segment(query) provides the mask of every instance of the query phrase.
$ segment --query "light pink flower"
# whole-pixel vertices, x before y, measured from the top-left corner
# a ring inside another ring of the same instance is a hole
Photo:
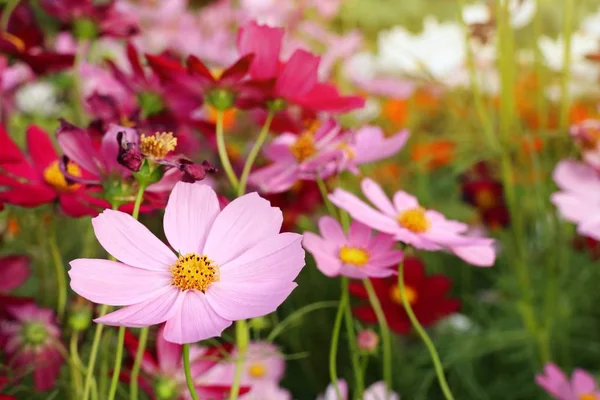
[[[126,307],[96,319],[97,323],[133,327],[142,327],[166,322],[164,334],[166,340],[176,343],[189,343],[218,336],[235,320],[259,317],[273,312],[289,295],[297,285],[293,281],[304,265],[304,252],[301,247],[301,235],[290,233],[279,233],[283,220],[281,210],[270,206],[269,202],[252,192],[231,202],[221,212],[216,193],[206,185],[179,182],[175,187],[168,201],[163,222],[165,234],[174,252],[131,216],[118,211],[106,210],[92,221],[97,238],[103,247],[120,262],[96,259],[78,259],[70,263],[71,288],[80,295],[96,303]]]
[[[580,369],[575,369],[570,380],[554,363],[547,363],[544,368],[544,373],[536,375],[535,379],[536,383],[555,399],[560,400],[595,400],[600,399],[600,391],[593,376],[585,371]]]
[[[292,400],[292,396],[289,391],[281,387],[275,382],[268,382],[261,384],[253,385],[249,393],[239,397],[240,400]]]
[[[318,396],[316,400],[339,400],[335,387],[332,382],[327,388],[324,394]],[[343,400],[346,400],[348,397],[348,387],[346,381],[342,379],[338,379],[337,383],[340,394]]]
[[[433,251],[448,250],[467,262],[476,266],[488,267],[493,265],[495,260],[495,253],[492,239],[468,237],[464,235],[468,230],[468,225],[456,221],[448,220],[439,212],[422,208],[415,197],[403,191],[397,191],[393,197],[393,203],[378,184],[371,179],[365,178],[361,184],[363,194],[374,204],[376,210],[351,193],[341,189],[336,189],[329,197],[334,204],[345,210],[355,219],[379,231],[393,235],[395,239],[419,249]]]
[[[595,169],[585,164],[572,160],[564,160],[559,163],[555,169],[553,175],[554,180],[561,191],[555,193],[551,196],[551,200],[558,209],[561,216],[571,222],[577,224],[577,230],[579,234],[600,240],[600,177]]]
[[[0,258],[0,293],[9,291],[19,287],[21,285],[26,281],[30,274],[30,261],[27,256],[11,255]]]
[[[379,339],[378,335],[374,331],[369,329],[366,329],[359,332],[357,336],[357,344],[360,350],[368,352],[373,352],[376,350],[379,343]]]
[[[308,232],[304,233],[303,245],[313,256],[320,271],[330,277],[341,275],[358,279],[364,279],[370,277],[387,277],[395,274],[395,267],[403,258],[403,251],[393,249],[395,242],[393,235],[379,234],[373,236],[370,228],[362,223],[355,221],[351,224],[348,235],[345,234],[340,224],[333,217],[325,216],[319,219],[319,228],[321,236]]]
[[[55,316],[52,310],[39,308],[34,304],[29,303],[23,305],[7,307],[8,314],[13,319],[0,321],[0,346],[6,355],[6,363],[17,379],[33,372],[35,390],[46,391],[54,387],[63,363],[63,358],[59,350],[60,331],[55,321]]]
[[[365,390],[362,400],[400,400],[400,396],[394,392],[387,394],[385,384],[382,380],[373,384]],[[317,397],[317,400],[339,400],[333,384],[330,384],[327,388],[326,392],[322,395]],[[340,379],[338,382],[338,387],[343,400],[348,400],[348,390],[346,382]]]

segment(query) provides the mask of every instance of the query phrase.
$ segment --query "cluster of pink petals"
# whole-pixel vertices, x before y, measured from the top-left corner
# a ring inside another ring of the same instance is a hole
[[[362,400],[400,400],[400,396],[394,392],[387,392],[385,384],[382,380],[374,383],[365,390]],[[340,400],[334,385],[330,384],[323,395],[318,396],[316,400]],[[348,400],[348,388],[347,383],[341,379],[337,381],[338,388],[341,396],[341,400]]]
[[[451,252],[472,265],[484,267],[492,266],[495,261],[494,241],[490,239],[464,236],[468,229],[468,225],[456,221],[448,220],[439,212],[432,210],[423,210],[428,226],[423,232],[414,232],[401,225],[398,218],[404,212],[421,208],[418,201],[414,196],[402,191],[395,192],[392,203],[381,187],[371,179],[365,178],[361,184],[362,192],[376,208],[369,205],[351,193],[342,189],[336,189],[329,197],[332,203],[346,211],[355,219],[379,231],[393,235],[396,240],[407,244],[419,249],[430,251],[446,250]]]
[[[564,160],[559,163],[554,170],[553,177],[555,182],[561,191],[553,194],[551,200],[558,209],[560,214],[569,221],[577,224],[577,230],[579,234],[600,240],[600,175],[593,167],[573,160]]]
[[[164,231],[173,251],[152,234],[147,228],[127,214],[117,211],[107,210],[93,220],[95,234],[102,246],[120,262],[96,259],[77,259],[70,263],[71,288],[81,296],[96,303],[126,307],[94,320],[99,323],[132,327],[142,327],[166,322],[164,335],[167,340],[176,343],[190,343],[217,336],[235,320],[258,317],[273,312],[289,295],[297,285],[293,282],[304,264],[304,252],[301,246],[301,236],[293,233],[279,233],[283,220],[281,211],[254,193],[245,195],[231,202],[221,211],[216,193],[209,187],[200,183],[192,184],[180,182],[176,184],[170,196],[164,217]],[[211,283],[205,293],[197,290],[181,290],[172,284],[173,276],[169,269],[178,259],[176,253],[183,255],[190,253],[205,255],[219,267],[219,279]]]
[[[317,266],[322,273],[330,277],[341,275],[358,279],[364,279],[370,277],[387,277],[395,274],[395,267],[403,258],[403,252],[399,250],[394,250],[395,241],[393,236],[385,234],[377,234],[373,236],[370,228],[362,223],[355,221],[351,224],[347,237],[338,221],[329,216],[324,216],[319,219],[319,228],[321,236],[308,232],[304,232],[303,246],[314,256]],[[340,257],[340,250],[345,247],[362,250],[367,253],[368,257],[366,264],[359,266],[345,263]]]
[[[303,160],[297,160],[292,151],[293,146],[303,137],[292,133],[285,133],[280,135],[264,148],[263,153],[273,163],[252,173],[249,182],[265,193],[277,193],[286,191],[290,188],[299,180],[314,180],[318,177],[324,179],[336,173],[348,170],[354,173],[358,173],[358,166],[381,160],[392,156],[403,148],[409,136],[408,131],[404,130],[398,132],[389,138],[385,136],[381,128],[373,126],[366,126],[354,131],[343,131],[339,124],[331,120],[326,120],[313,135],[315,154]]]
[[[59,350],[61,333],[56,323],[54,314],[52,310],[39,308],[33,304],[22,304],[24,305],[6,307],[11,320],[0,321],[0,347],[6,356],[5,362],[10,368],[16,380],[32,372],[36,390],[45,391],[50,390],[54,387],[64,360]],[[47,333],[42,343],[31,344],[27,342],[24,332],[25,328],[31,325],[35,325]]]
[[[556,400],[577,400],[600,399],[600,390],[597,385],[596,381],[592,375],[581,369],[575,369],[570,379],[567,376],[559,367],[552,363],[545,364],[543,373],[536,375],[535,382]]]

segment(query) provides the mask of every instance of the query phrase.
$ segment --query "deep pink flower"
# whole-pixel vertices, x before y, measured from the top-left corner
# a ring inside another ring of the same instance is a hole
[[[569,221],[577,224],[577,232],[581,235],[590,237],[600,241],[600,177],[597,171],[591,166],[572,160],[564,160],[559,163],[555,169],[553,175],[554,180],[561,191],[553,194],[551,200],[558,209],[560,214]]]
[[[34,207],[51,202],[58,201],[62,211],[66,214],[73,217],[80,217],[86,215],[96,215],[102,203],[99,199],[91,195],[84,186],[72,183],[67,180],[60,168],[58,155],[51,140],[45,132],[33,124],[27,129],[26,136],[28,154],[23,154],[5,131],[0,127],[0,164],[2,168],[0,175],[0,186],[4,188],[0,193],[0,201],[25,207]],[[84,178],[85,174],[77,163],[69,162],[66,167],[71,175]]]
[[[13,306],[6,308],[12,320],[0,320],[0,338],[2,342],[2,348],[7,358],[7,364],[15,375],[16,381],[33,371],[35,389],[41,391],[48,391],[54,387],[64,360],[58,348],[60,339],[60,330],[55,321],[55,316],[52,310],[39,308],[33,304],[26,304],[18,306]]]
[[[547,363],[542,374],[536,375],[535,379],[536,383],[555,399],[560,400],[596,400],[600,399],[600,390],[597,385],[596,381],[592,375],[581,369],[575,369],[570,380],[561,369],[553,363]]]
[[[30,261],[27,256],[15,255],[11,255],[0,258],[0,292],[7,292],[19,287],[21,285],[26,281],[30,274]]]
[[[259,317],[274,311],[288,296],[297,285],[293,281],[304,264],[304,252],[301,247],[301,236],[293,233],[279,233],[282,222],[281,210],[272,207],[255,193],[248,194],[231,202],[221,212],[216,194],[211,188],[200,183],[191,184],[180,182],[175,187],[169,199],[164,218],[164,232],[175,253],[132,217],[122,212],[107,210],[93,220],[94,230],[99,241],[108,252],[121,262],[96,259],[79,259],[71,262],[71,288],[77,293],[93,302],[126,307],[97,319],[98,323],[134,327],[147,326],[166,322],[164,336],[169,341],[177,343],[189,343],[217,336],[235,320]]]
[[[377,230],[393,235],[396,240],[403,242],[416,248],[431,251],[448,250],[467,262],[476,266],[488,267],[493,265],[495,260],[495,252],[492,239],[468,237],[464,235],[468,229],[467,225],[456,221],[448,220],[439,212],[422,208],[415,197],[403,191],[399,191],[394,195],[392,203],[379,185],[371,179],[365,178],[361,185],[363,193],[375,206],[376,210],[351,193],[341,189],[336,189],[329,197],[334,204],[345,210],[355,219]]]
[[[160,327],[156,339],[156,350],[153,355],[146,349],[141,366],[143,373],[139,378],[140,387],[153,399],[173,399],[184,400],[191,399],[187,386],[183,364],[181,345],[169,342],[164,339],[164,327]],[[222,363],[223,358],[227,356],[228,348],[224,346],[208,348],[192,345],[190,349],[190,369],[195,385],[196,392],[202,399],[225,398],[231,389],[230,385],[210,381],[206,378],[213,373],[211,372]],[[138,339],[128,331],[125,331],[125,347],[132,357],[135,357],[139,343]],[[123,381],[130,382],[130,375],[124,372],[120,375]],[[249,388],[242,386],[240,394],[248,393]]]
[[[396,266],[403,258],[403,251],[393,249],[395,242],[393,235],[379,234],[372,236],[371,228],[355,220],[351,225],[347,236],[340,224],[333,217],[325,216],[319,219],[319,229],[322,237],[308,231],[304,233],[303,245],[313,256],[320,271],[331,277],[341,275],[358,279],[364,279],[368,277],[387,277],[395,274]]]
[[[304,50],[296,50],[287,61],[282,62],[280,55],[284,32],[283,28],[274,28],[263,25],[259,25],[255,22],[250,22],[239,30],[237,44],[240,55],[254,54],[254,59],[250,68],[250,75],[253,79],[268,82],[263,88],[267,100],[282,100],[287,103],[295,104],[313,111],[344,112],[363,107],[365,100],[358,96],[341,96],[336,87],[330,84],[319,82],[318,73],[320,58]]]

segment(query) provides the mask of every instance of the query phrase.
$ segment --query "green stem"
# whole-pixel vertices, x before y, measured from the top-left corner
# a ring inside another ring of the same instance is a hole
[[[141,365],[147,342],[149,330],[149,328],[145,327],[140,329],[139,341],[135,358],[131,373],[130,382],[130,400],[138,400],[138,388],[139,384],[138,379],[140,373]]]
[[[329,199],[328,195],[328,191],[325,183],[321,177],[317,175],[315,179],[319,189],[325,205],[328,212],[333,218],[337,219],[338,217],[336,210],[336,209]]]
[[[75,330],[71,334],[69,348],[70,352],[69,357],[69,363],[71,370],[71,377],[73,388],[74,399],[79,399],[82,388],[82,384],[81,375],[77,364],[78,356],[78,334]]]
[[[274,115],[274,111],[269,111],[265,122],[253,147],[250,152],[246,161],[244,165],[238,188],[238,197],[244,195],[246,187],[248,178],[250,174],[252,167],[257,157],[260,150],[264,144],[268,136],[269,131]]]
[[[348,338],[348,342],[352,366],[353,372],[355,377],[356,385],[354,396],[355,399],[362,399],[364,390],[364,383],[361,371],[360,359],[360,355],[356,341],[356,338],[351,309],[348,302],[345,308],[345,321]],[[348,277],[342,277],[342,290],[348,292]]]
[[[19,0],[8,0],[6,5],[3,11],[3,13],[0,19],[0,28],[2,32],[8,32],[8,26],[10,19],[11,15],[18,5],[19,4]]]
[[[224,169],[232,187],[237,190],[239,183],[238,179],[233,169],[228,156],[227,151],[225,144],[224,131],[223,124],[223,111],[217,111],[216,128],[216,135],[218,151],[220,159],[223,169]]]
[[[425,344],[431,356],[437,376],[439,384],[446,400],[455,400],[445,378],[442,364],[436,349],[433,343],[415,315],[405,294],[404,274],[403,267],[404,263],[400,262],[398,269],[398,284],[403,306],[413,326]]]
[[[115,398],[121,367],[122,361],[122,357],[124,345],[125,327],[119,327],[118,333],[116,354],[112,377],[109,392],[108,399],[111,400]]]
[[[144,193],[147,186],[142,184],[139,184],[139,186],[134,205],[134,208],[132,212],[132,217],[137,220],[139,217],[139,213],[143,199]]]
[[[560,121],[560,129],[564,131],[568,127],[569,119],[569,109],[570,97],[569,90],[571,55],[571,40],[573,20],[573,9],[572,4],[573,0],[563,0],[563,7],[564,20],[563,33],[563,64],[561,84],[561,98]]]
[[[200,400],[196,392],[193,380],[191,373],[190,364],[190,355],[189,357],[190,349],[190,344],[183,344],[183,357],[184,369],[186,378],[186,382],[191,396],[193,400]]]
[[[57,288],[57,313],[59,320],[62,320],[65,312],[67,297],[66,275],[64,265],[57,240],[56,231],[56,224],[54,219],[52,219],[51,225],[48,236],[50,250],[53,262],[55,268]]]
[[[95,331],[89,358],[86,374],[86,379],[85,379],[83,400],[87,400],[89,398],[91,385],[98,351],[98,349],[104,326],[103,324],[97,324]],[[109,310],[109,305],[102,305],[100,309],[100,316],[104,316]]]
[[[343,400],[338,383],[337,366],[337,354],[340,332],[341,331],[342,319],[344,316],[345,309],[348,303],[348,291],[344,289],[342,281],[342,289],[341,296],[334,324],[330,348],[329,359],[329,366],[330,378],[334,387],[338,400]]]
[[[382,348],[383,356],[383,371],[384,381],[386,385],[386,398],[392,390],[392,347],[390,331],[388,326],[387,321],[379,300],[370,280],[364,278],[363,283],[367,292],[369,300],[375,312],[380,328],[383,350]]]
[[[234,379],[231,389],[229,400],[234,400],[238,398],[239,390],[240,388],[244,362],[246,356],[249,339],[249,332],[246,320],[238,320],[235,325],[236,331],[236,335],[237,355]]]

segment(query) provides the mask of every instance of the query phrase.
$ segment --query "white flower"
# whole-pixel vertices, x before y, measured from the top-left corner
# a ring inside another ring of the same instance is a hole
[[[60,107],[57,101],[55,88],[51,84],[44,82],[34,82],[23,85],[16,93],[15,100],[17,108],[21,111],[28,114],[35,114],[43,116],[51,116],[56,114],[60,111]]]
[[[513,28],[519,29],[529,24],[532,20],[537,9],[535,0],[509,0],[510,23]],[[489,5],[485,3],[474,3],[463,8],[462,16],[466,24],[483,24],[491,22],[492,17]]]
[[[457,23],[449,22],[440,23],[432,18],[426,18],[424,26],[424,30],[418,34],[414,34],[399,26],[385,32],[380,33],[378,40],[379,46],[379,53],[377,57],[377,64],[380,70],[384,72],[414,75],[429,74],[439,80],[443,80],[449,74],[455,71],[464,63],[465,55],[465,43],[463,30]]]
[[[462,17],[464,22],[469,25],[474,24],[484,24],[490,21],[491,16],[490,9],[488,5],[484,3],[473,3],[475,4],[470,4],[464,7],[462,11]]]
[[[592,36],[598,40],[600,40],[600,6],[594,14],[587,16],[582,23],[582,31]]]
[[[471,319],[463,314],[454,314],[441,321],[438,327],[443,330],[447,329],[455,332],[456,333],[462,333],[473,332],[477,331],[477,327]]]

